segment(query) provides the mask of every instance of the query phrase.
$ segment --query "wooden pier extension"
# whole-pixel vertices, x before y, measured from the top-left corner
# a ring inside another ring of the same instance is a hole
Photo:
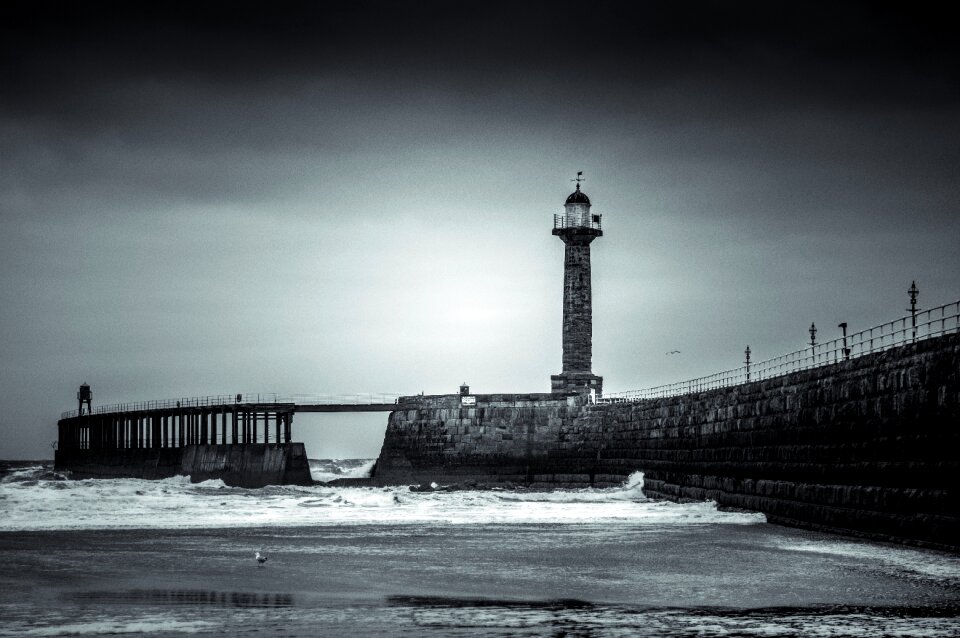
[[[147,407],[139,405],[132,409],[68,416],[58,422],[59,438],[55,458],[56,469],[70,471],[75,478],[166,478],[177,475],[188,475],[195,481],[219,478],[232,486],[257,487],[272,484],[312,484],[304,444],[291,442],[291,429],[295,406],[290,403],[226,403],[203,405],[172,405],[165,403]]]
[[[175,448],[180,448],[190,445],[272,443],[289,443],[291,439],[291,426],[296,406],[289,403],[236,403],[230,404],[163,407],[78,415],[61,419],[58,424],[58,451]]]

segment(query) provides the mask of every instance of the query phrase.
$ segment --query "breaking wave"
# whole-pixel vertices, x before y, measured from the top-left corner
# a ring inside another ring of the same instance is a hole
[[[327,482],[338,479],[347,478],[362,478],[369,477],[377,459],[309,459],[311,478],[319,482]]]
[[[650,525],[756,524],[766,521],[762,514],[720,512],[712,502],[680,504],[646,499],[642,492],[642,474],[636,473],[618,488],[596,489],[590,488],[543,491],[510,490],[412,491],[406,486],[383,487],[295,486],[271,486],[259,489],[232,488],[217,479],[192,484],[187,476],[158,480],[122,479],[68,480],[39,465],[10,471],[0,482],[0,530],[227,528],[259,526],[273,527],[424,523],[469,524],[591,524],[617,522]],[[370,471],[366,462],[338,462],[339,477]]]

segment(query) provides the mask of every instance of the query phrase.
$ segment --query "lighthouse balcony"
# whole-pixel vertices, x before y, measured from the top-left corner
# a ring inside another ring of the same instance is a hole
[[[554,230],[575,229],[590,229],[598,231],[602,231],[601,219],[602,215],[594,214],[571,216],[562,214],[554,214]]]

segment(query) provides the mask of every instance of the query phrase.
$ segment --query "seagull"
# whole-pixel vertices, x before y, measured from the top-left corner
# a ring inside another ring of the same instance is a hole
[[[679,350],[673,350],[665,353],[668,355],[677,354],[681,353],[680,352]]]
[[[255,555],[258,565],[258,567],[263,567],[265,563],[268,559],[265,555],[261,555],[261,554],[258,550]]]

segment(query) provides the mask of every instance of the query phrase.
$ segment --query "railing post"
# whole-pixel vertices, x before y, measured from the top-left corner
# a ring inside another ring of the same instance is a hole
[[[843,344],[842,352],[844,361],[849,360],[850,351],[847,345],[847,322],[843,322],[838,325],[842,330],[842,334]]]

